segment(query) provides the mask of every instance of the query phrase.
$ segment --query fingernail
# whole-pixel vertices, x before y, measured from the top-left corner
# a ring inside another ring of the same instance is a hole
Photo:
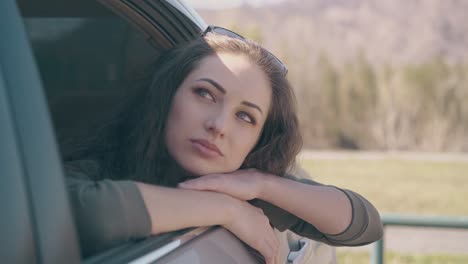
[[[179,183],[181,186],[189,186],[193,184],[189,181],[187,181]]]

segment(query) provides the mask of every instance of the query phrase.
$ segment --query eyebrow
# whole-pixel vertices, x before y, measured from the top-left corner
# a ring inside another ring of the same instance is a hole
[[[213,80],[208,78],[201,78],[196,81],[204,81],[209,83],[212,85],[221,92],[221,93],[226,94],[226,91],[220,84]],[[260,107],[253,103],[246,101],[245,101],[240,102],[244,105],[257,109],[262,115],[263,113],[263,112]]]
[[[242,101],[242,105],[243,104],[250,107],[257,109],[262,115],[263,113],[260,107],[250,102],[246,101]]]
[[[204,81],[210,83],[212,85],[221,92],[221,93],[226,94],[226,91],[220,84],[213,80],[208,78],[202,78],[197,80],[198,81]]]

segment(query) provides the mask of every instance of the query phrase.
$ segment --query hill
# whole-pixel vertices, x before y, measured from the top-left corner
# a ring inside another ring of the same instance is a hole
[[[201,14],[209,24],[213,24],[239,28],[245,31],[256,27],[261,33],[264,44],[274,51],[281,52],[279,46],[287,46],[292,48],[305,45],[314,57],[322,50],[332,55],[333,60],[340,62],[354,56],[358,52],[364,51],[368,59],[374,63],[392,63],[423,62],[434,57],[441,57],[450,62],[466,61],[468,57],[468,20],[466,16],[468,9],[468,1],[460,0],[398,0],[386,1],[364,0],[288,0],[278,4],[256,8],[246,5],[240,8],[224,10],[200,10]]]

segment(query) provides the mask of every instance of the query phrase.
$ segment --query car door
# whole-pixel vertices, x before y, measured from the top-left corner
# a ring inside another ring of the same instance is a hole
[[[0,197],[0,207],[2,214],[0,227],[1,231],[1,261],[5,263],[79,263],[79,253],[76,236],[64,185],[60,160],[45,99],[42,90],[39,76],[35,66],[33,57],[15,1],[5,0],[0,2],[0,119],[0,174],[2,178]]]
[[[0,170],[3,181],[0,188],[1,210],[6,217],[0,217],[1,243],[0,258],[7,263],[76,263],[82,261],[89,263],[188,263],[257,263],[261,258],[254,254],[229,232],[219,227],[187,229],[126,244],[81,261],[77,236],[65,188],[60,154],[63,147],[60,143],[72,136],[95,128],[96,123],[106,117],[106,109],[110,109],[126,94],[128,87],[124,85],[130,75],[156,58],[162,50],[191,39],[201,32],[205,25],[193,10],[180,1],[127,1],[113,0],[93,1],[45,0],[41,1],[25,0],[8,0],[0,2],[0,32],[2,37],[0,59]]]

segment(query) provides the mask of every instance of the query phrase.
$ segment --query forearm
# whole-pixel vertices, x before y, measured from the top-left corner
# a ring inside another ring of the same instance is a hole
[[[381,238],[383,229],[378,212],[368,201],[358,194],[351,191],[330,186],[326,186],[308,179],[299,179],[289,176],[283,178],[258,171],[254,169],[246,169],[227,174],[217,174],[205,176],[185,182],[179,186],[186,189],[212,191],[228,194],[241,200],[247,201],[260,208],[269,217],[269,222],[279,230],[289,229],[300,235],[325,242],[331,245],[354,246],[368,244]]]
[[[259,198],[286,210],[316,227],[323,233],[328,234],[337,234],[343,232],[350,224],[352,216],[352,206],[347,196],[340,190],[332,187],[309,185],[287,179],[269,175],[263,175],[263,183]]]
[[[81,248],[83,256],[88,256],[107,249],[129,240],[148,236],[150,233],[150,224],[149,217],[138,189],[133,181],[113,181],[109,180],[95,181],[80,179],[85,177],[84,175],[70,171],[67,173],[77,177],[67,177],[67,187],[80,240]]]
[[[136,183],[141,193],[151,219],[152,234],[155,234],[172,231],[189,227],[201,226],[222,225],[229,220],[232,207],[235,202],[234,198],[227,195],[214,192],[188,190],[168,188],[140,183]]]

